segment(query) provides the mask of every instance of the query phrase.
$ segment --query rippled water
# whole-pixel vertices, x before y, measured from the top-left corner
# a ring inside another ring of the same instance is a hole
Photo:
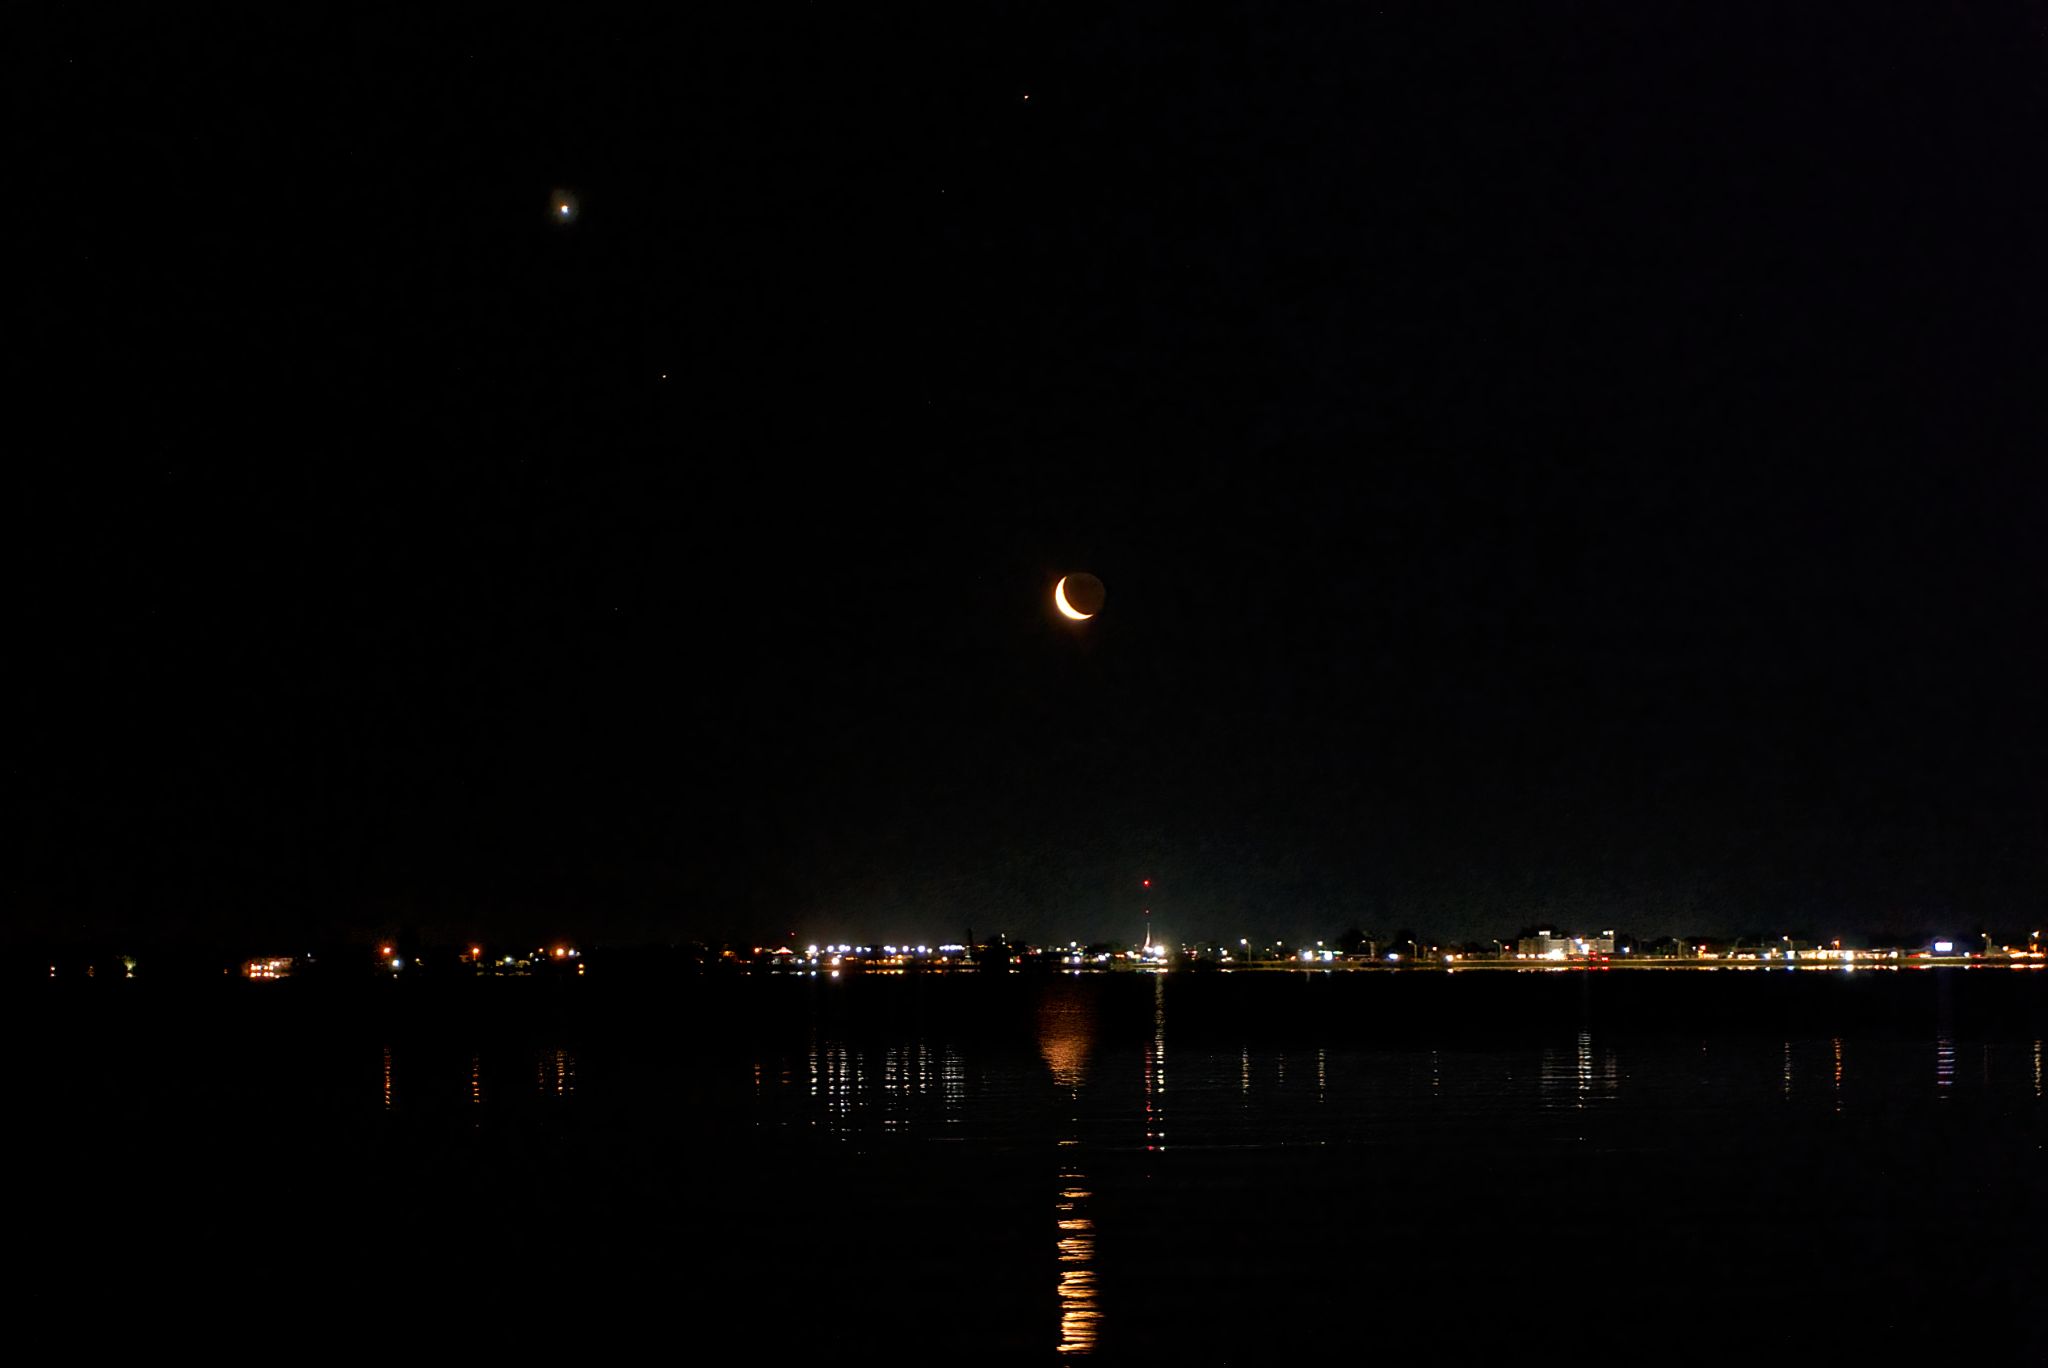
[[[33,1300],[59,1316],[124,1305],[159,1327],[202,1334],[231,1305],[359,1329],[378,1321],[523,1337],[664,1334],[680,1344],[747,1343],[779,1355],[876,1347],[897,1361],[979,1358],[1261,1363],[1288,1353],[1447,1353],[1565,1343],[1577,1357],[1623,1362],[1641,1333],[1880,1347],[1938,1328],[1942,1342],[2018,1351],[2041,1344],[2044,977],[1959,973],[1862,976],[1167,976],[704,983],[593,992],[594,984],[491,983],[344,995],[285,981],[208,997],[52,996],[18,1082],[41,1200],[29,1209],[48,1250]]]

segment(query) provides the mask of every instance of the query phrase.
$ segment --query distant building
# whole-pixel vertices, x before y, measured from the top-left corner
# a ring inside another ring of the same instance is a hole
[[[1535,935],[1517,940],[1516,957],[1522,959],[1557,960],[1598,956],[1610,956],[1614,953],[1615,935],[1611,929],[1596,936],[1564,936],[1549,930],[1540,930]]]
[[[241,968],[242,976],[252,980],[272,980],[290,977],[295,966],[295,958],[290,956],[255,957],[244,962]]]

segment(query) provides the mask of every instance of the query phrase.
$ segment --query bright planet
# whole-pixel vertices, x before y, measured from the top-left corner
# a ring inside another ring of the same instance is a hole
[[[1084,621],[1099,613],[1106,599],[1106,592],[1101,580],[1091,573],[1077,572],[1064,577],[1054,586],[1054,604],[1062,615],[1071,620]]]

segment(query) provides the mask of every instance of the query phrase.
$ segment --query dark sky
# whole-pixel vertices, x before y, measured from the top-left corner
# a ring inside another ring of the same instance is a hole
[[[290,942],[411,924],[452,936],[909,938],[1132,935],[1144,875],[1163,931],[1328,936],[1348,923],[1483,938],[1540,920],[1659,933],[2032,926],[2048,883],[2048,636],[2048,15],[2037,5],[1730,5],[1251,5],[1209,25],[1159,6],[695,6],[644,29],[573,9],[383,29],[334,13],[255,26],[74,11],[18,61],[15,326],[27,396],[14,429],[10,906],[35,935]],[[1108,583],[1108,610],[1081,631],[1050,615],[1052,581],[1081,568]]]

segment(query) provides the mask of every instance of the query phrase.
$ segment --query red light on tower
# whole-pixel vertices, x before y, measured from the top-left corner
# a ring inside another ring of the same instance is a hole
[[[1142,887],[1148,889],[1151,885],[1151,881],[1148,877],[1141,881]]]

